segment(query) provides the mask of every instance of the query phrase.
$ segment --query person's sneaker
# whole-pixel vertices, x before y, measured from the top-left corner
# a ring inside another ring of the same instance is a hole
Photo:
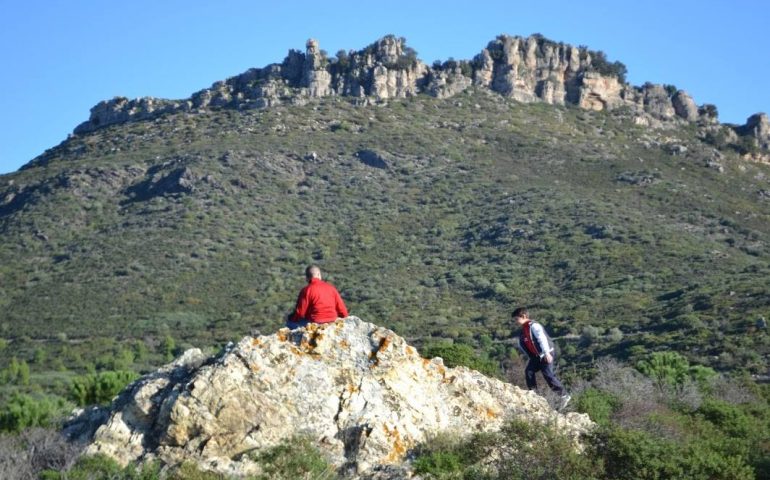
[[[566,394],[562,396],[561,397],[561,402],[559,410],[564,410],[568,404],[571,399],[571,396],[567,394]]]

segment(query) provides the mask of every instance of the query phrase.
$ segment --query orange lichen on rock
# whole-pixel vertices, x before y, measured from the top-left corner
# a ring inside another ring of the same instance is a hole
[[[387,463],[398,463],[404,458],[407,452],[407,446],[396,426],[390,429],[387,424],[383,424],[383,428],[387,438],[392,442],[392,448],[384,460]]]
[[[255,347],[263,345],[262,344],[262,342],[260,338],[254,338],[252,341],[252,346],[256,346]]]
[[[433,362],[433,360],[424,358],[422,360],[423,369],[428,370],[432,370],[434,371],[446,379],[446,367],[438,363]]]
[[[496,418],[500,416],[500,412],[488,406],[485,409],[484,413],[488,418],[492,419]]]
[[[276,333],[276,336],[280,342],[286,342],[288,339],[289,330],[286,328],[282,328]]]

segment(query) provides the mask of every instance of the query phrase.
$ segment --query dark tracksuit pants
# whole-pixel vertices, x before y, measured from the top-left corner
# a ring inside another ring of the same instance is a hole
[[[530,356],[527,364],[525,368],[525,372],[526,382],[529,389],[537,389],[537,384],[535,376],[536,372],[541,371],[549,387],[555,392],[560,395],[564,395],[564,389],[561,383],[555,374],[554,369],[556,358],[555,352],[552,352],[553,361],[550,363],[546,363],[544,359],[542,360],[538,357],[534,357]]]

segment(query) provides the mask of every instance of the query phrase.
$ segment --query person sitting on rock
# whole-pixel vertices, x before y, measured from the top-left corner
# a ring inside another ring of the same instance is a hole
[[[527,309],[522,307],[514,310],[512,316],[522,328],[519,337],[519,348],[530,358],[524,370],[527,386],[530,390],[537,389],[536,372],[541,371],[544,378],[551,389],[561,396],[561,404],[559,408],[564,408],[571,398],[565,391],[563,386],[555,373],[556,352],[552,341],[546,333],[544,327],[540,324],[531,320]]]
[[[289,315],[286,326],[292,329],[303,327],[310,323],[329,323],[348,316],[348,311],[337,289],[332,285],[323,281],[320,268],[315,265],[309,265],[305,273],[308,284],[300,291],[294,312]]]

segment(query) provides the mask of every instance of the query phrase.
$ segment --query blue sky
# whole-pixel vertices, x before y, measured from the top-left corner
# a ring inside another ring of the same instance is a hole
[[[449,58],[470,59],[500,33],[524,36],[538,32],[551,39],[605,51],[611,61],[620,60],[628,66],[628,81],[638,86],[646,81],[675,85],[688,91],[698,104],[716,103],[722,122],[742,123],[756,111],[770,112],[770,28],[770,0],[650,0],[641,2],[485,0],[481,2],[437,1],[317,1],[267,2],[236,0],[203,1],[149,0],[0,0],[0,63],[0,174],[11,172],[65,139],[80,122],[87,120],[92,105],[115,96],[138,97],[185,98],[195,91],[251,68],[281,61],[290,48],[303,49],[307,38],[316,38],[331,55],[340,49],[360,49],[388,33],[405,37],[426,64]]]

